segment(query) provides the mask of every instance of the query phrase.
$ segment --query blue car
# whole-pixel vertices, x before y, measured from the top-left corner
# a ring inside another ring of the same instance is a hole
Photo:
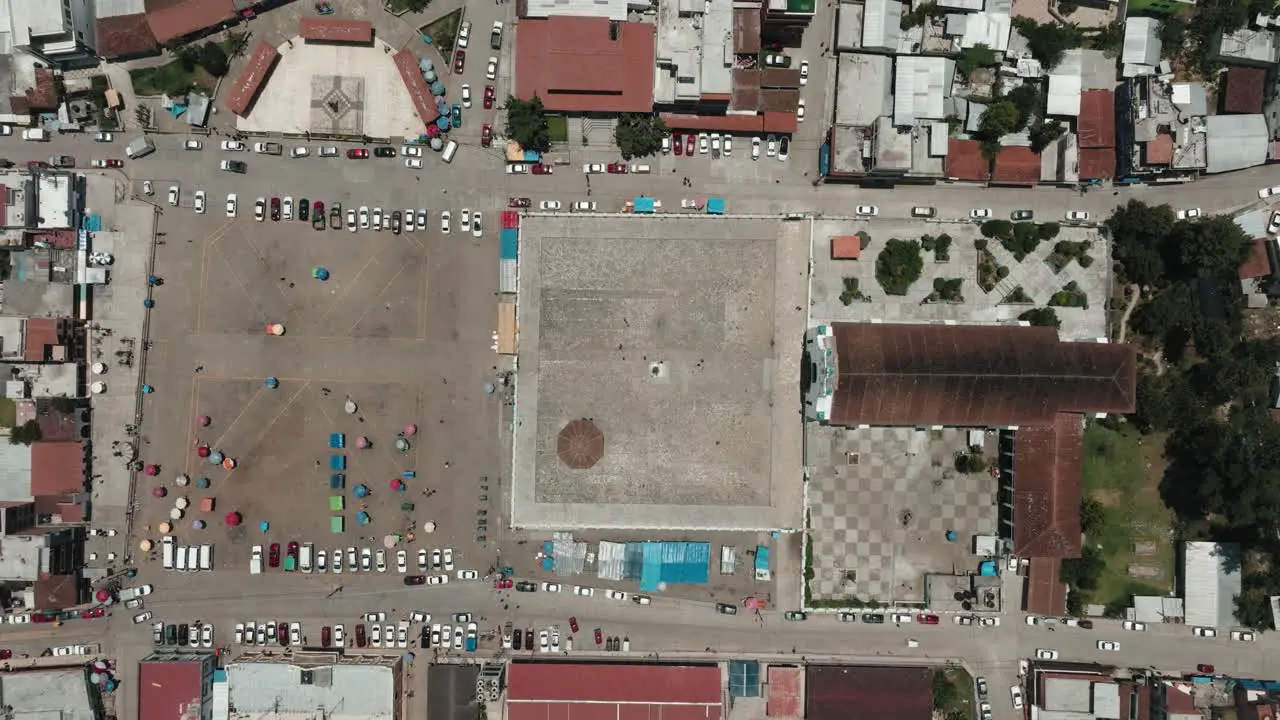
[[[462,107],[456,104],[452,106],[451,121],[452,127],[456,129],[462,127]]]

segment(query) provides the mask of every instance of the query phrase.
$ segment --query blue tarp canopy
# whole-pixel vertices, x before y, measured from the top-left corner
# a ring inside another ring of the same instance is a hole
[[[769,548],[765,546],[757,546],[755,555],[754,570],[758,573],[764,571],[766,574],[769,570],[769,559],[770,555]]]
[[[523,158],[525,162],[532,163],[536,163],[540,162],[541,156],[537,151],[531,150],[525,150]]]
[[[634,209],[636,213],[655,213],[655,206],[654,199],[650,197],[640,196],[635,198],[634,203]]]
[[[710,554],[710,544],[693,542],[645,542],[643,546],[643,556],[640,583],[640,590],[648,592],[659,591],[661,584],[706,584],[709,580]]]
[[[725,209],[725,202],[722,198],[710,197],[706,203],[706,210],[708,214],[715,214],[719,215],[724,213]]]

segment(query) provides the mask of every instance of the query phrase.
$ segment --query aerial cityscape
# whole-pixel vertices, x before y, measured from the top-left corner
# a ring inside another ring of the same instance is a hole
[[[11,720],[1253,720],[1280,714],[1280,393],[1280,5],[1237,0],[409,0],[0,0],[6,92],[0,102],[0,364],[0,613],[0,697]]]

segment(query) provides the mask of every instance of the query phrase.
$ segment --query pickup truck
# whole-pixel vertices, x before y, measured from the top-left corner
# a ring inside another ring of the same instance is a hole
[[[490,45],[492,50],[500,50],[501,48],[503,29],[503,25],[502,21],[494,21],[490,38]]]
[[[280,143],[270,142],[256,142],[254,145],[254,152],[260,154],[281,155],[283,151],[283,147]]]

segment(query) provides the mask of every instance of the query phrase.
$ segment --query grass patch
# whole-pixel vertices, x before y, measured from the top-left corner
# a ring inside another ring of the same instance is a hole
[[[941,668],[935,668],[933,680],[933,703],[935,712],[934,717],[940,717],[946,720],[973,720],[973,681],[971,676],[964,668],[956,666]]]
[[[1105,509],[1101,519],[1087,536],[1085,542],[1097,548],[1105,559],[1105,567],[1095,590],[1088,592],[1089,602],[1110,606],[1120,602],[1128,603],[1132,594],[1163,594],[1172,588],[1175,556],[1171,528],[1175,517],[1161,501],[1158,488],[1164,469],[1162,457],[1164,434],[1142,435],[1127,426],[1115,431],[1097,423],[1090,423],[1084,434],[1083,461],[1084,493],[1102,504]],[[1163,574],[1158,578],[1138,578],[1128,575],[1130,565],[1159,567]],[[1137,543],[1153,543],[1153,553],[1138,555],[1134,550]]]
[[[564,116],[554,115],[550,115],[546,117],[547,123],[549,140],[552,142],[567,142],[568,138],[568,119]]]
[[[211,94],[217,80],[198,66],[193,71],[187,71],[180,60],[175,60],[169,63],[152,68],[146,68],[130,71],[131,80],[135,93],[141,96],[176,95],[195,89]]]
[[[446,63],[451,66],[452,60],[451,56],[453,52],[463,10],[459,9],[448,14],[421,28],[421,34],[431,37],[433,45],[438,48]]]
[[[13,399],[7,398],[0,398],[0,427],[7,428],[12,428],[16,423],[16,405]]]

